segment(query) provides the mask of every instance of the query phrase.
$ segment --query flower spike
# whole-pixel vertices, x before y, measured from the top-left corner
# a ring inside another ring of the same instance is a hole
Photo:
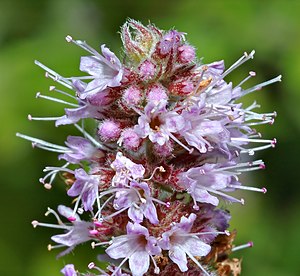
[[[253,246],[253,241],[234,247],[235,231],[228,231],[231,216],[222,206],[224,202],[245,204],[245,200],[235,195],[235,191],[266,193],[266,187],[242,185],[241,175],[267,168],[262,160],[253,158],[259,151],[274,148],[278,140],[266,138],[253,127],[275,123],[276,112],[259,113],[260,105],[255,102],[247,107],[239,100],[244,96],[281,81],[281,75],[246,89],[249,80],[258,74],[252,71],[236,85],[223,79],[253,57],[256,51],[245,53],[226,70],[223,60],[202,64],[196,57],[196,49],[188,43],[185,33],[173,29],[168,31],[161,30],[150,23],[145,25],[130,18],[121,28],[121,38],[123,45],[123,58],[119,59],[105,44],[101,44],[99,52],[86,42],[67,35],[65,39],[86,51],[87,55],[80,58],[79,68],[83,75],[65,77],[38,61],[34,61],[56,85],[50,85],[48,93],[37,92],[36,98],[51,101],[65,106],[63,115],[44,117],[28,115],[30,121],[55,121],[55,126],[74,125],[74,132],[67,136],[63,146],[17,132],[17,136],[30,142],[32,147],[50,151],[65,162],[61,165],[44,167],[45,175],[38,180],[49,190],[58,176],[63,180],[66,194],[69,198],[70,206],[58,205],[57,212],[49,207],[45,215],[53,215],[57,223],[32,221],[32,227],[46,227],[63,232],[53,234],[51,239],[55,244],[48,244],[48,250],[66,247],[57,257],[70,253],[77,245],[88,242],[94,250],[99,249],[106,253],[98,257],[99,261],[109,264],[105,270],[93,260],[86,266],[91,272],[79,273],[73,264],[66,264],[61,273],[65,276],[98,276],[203,275],[208,276],[221,275],[225,276],[241,274],[240,260],[231,257],[229,253]],[[91,125],[98,126],[93,130],[89,129]]]

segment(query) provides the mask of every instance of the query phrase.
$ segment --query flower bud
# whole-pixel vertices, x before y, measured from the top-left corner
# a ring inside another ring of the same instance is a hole
[[[151,61],[145,60],[139,67],[139,72],[140,78],[144,81],[145,81],[152,79],[154,77],[156,70],[156,66]]]
[[[123,131],[119,140],[118,143],[120,145],[122,144],[125,149],[130,150],[136,150],[140,147],[142,140],[136,133],[132,128],[128,128],[124,130]]]
[[[138,63],[150,53],[148,52],[152,49],[154,41],[154,35],[150,28],[144,26],[139,22],[134,20],[130,20],[124,24],[121,29],[121,35],[126,53],[131,60]]]
[[[183,64],[192,62],[195,58],[195,50],[192,46],[188,45],[183,45],[178,48],[178,62],[183,63]]]
[[[167,100],[168,98],[167,92],[165,88],[161,85],[155,84],[157,85],[152,85],[147,92],[147,100],[152,102],[156,102],[158,103],[164,100]]]
[[[158,44],[157,49],[158,49],[158,53],[163,57],[164,57],[171,53],[172,51],[173,50],[178,47],[180,42],[183,37],[183,33],[179,33],[179,32],[175,30],[172,30],[165,34],[161,40]]]
[[[122,129],[121,128],[120,123],[114,120],[112,120],[108,119],[99,124],[98,134],[101,138],[102,140],[107,141],[114,141],[118,139],[120,135]]]
[[[133,106],[138,104],[141,102],[142,96],[142,92],[137,85],[133,85],[129,87],[124,91],[123,98],[124,103],[129,106]]]

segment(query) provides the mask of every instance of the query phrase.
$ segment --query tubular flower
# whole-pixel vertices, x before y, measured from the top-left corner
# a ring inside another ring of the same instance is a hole
[[[129,222],[126,228],[128,234],[114,238],[111,245],[106,249],[106,253],[112,258],[117,259],[124,258],[123,263],[129,259],[129,266],[133,276],[137,276],[142,275],[147,272],[150,264],[150,256],[155,255],[160,255],[161,250],[156,244],[156,239],[149,235],[148,229],[136,223],[133,224]],[[151,260],[155,263],[154,259]],[[155,273],[158,274],[159,270]]]
[[[193,223],[196,218],[195,214],[191,213],[188,218],[182,217],[179,223],[175,224],[170,230],[162,234],[162,238],[159,243],[162,249],[168,250],[170,259],[179,266],[180,270],[184,272],[188,270],[187,261],[186,254],[195,261],[194,256],[206,256],[210,252],[211,248],[210,246],[199,239],[196,234],[192,235],[187,235],[191,230]]]
[[[230,258],[230,252],[252,246],[252,242],[237,246],[231,245],[236,232],[228,233],[230,214],[222,208],[223,201],[245,204],[245,200],[234,195],[235,190],[245,190],[265,193],[267,189],[242,185],[240,174],[265,168],[264,161],[255,158],[256,152],[275,147],[276,139],[266,139],[253,128],[258,125],[273,124],[277,112],[259,113],[257,102],[245,107],[241,101],[242,97],[281,80],[280,76],[247,88],[247,80],[255,77],[256,73],[252,71],[236,85],[223,79],[247,61],[254,58],[255,51],[245,53],[232,65],[226,68],[223,60],[205,64],[197,58],[195,48],[187,42],[185,33],[175,30],[163,31],[151,24],[145,25],[130,19],[121,28],[124,57],[120,59],[102,43],[100,53],[83,41],[67,36],[66,40],[84,49],[89,54],[81,57],[79,69],[88,75],[65,77],[39,62],[35,61],[57,85],[50,86],[51,93],[57,93],[57,97],[37,93],[36,98],[53,101],[65,106],[64,113],[57,116],[39,117],[28,115],[29,120],[54,121],[56,126],[72,124],[77,132],[68,136],[64,146],[17,132],[17,136],[31,142],[33,147],[57,153],[59,160],[65,162],[59,166],[45,166],[45,174],[39,181],[49,190],[59,175],[66,183],[66,195],[71,203],[71,208],[59,204],[58,213],[49,208],[47,214],[54,214],[58,224],[41,223],[35,220],[32,225],[63,229],[65,233],[55,234],[51,238],[56,244],[48,248],[68,247],[59,256],[69,253],[79,244],[90,241],[93,249],[106,254],[98,259],[110,264],[105,270],[93,262],[88,265],[90,272],[86,274],[78,272],[72,264],[67,264],[61,271],[65,276],[92,275],[133,276],[150,275],[239,275],[240,271],[231,266],[223,267],[227,263],[240,265],[240,260]],[[98,127],[93,136],[85,127],[88,120]],[[60,214],[68,219],[67,223],[62,222]]]

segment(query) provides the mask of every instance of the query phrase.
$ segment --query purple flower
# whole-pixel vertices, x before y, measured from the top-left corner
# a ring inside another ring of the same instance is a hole
[[[179,174],[178,178],[180,183],[186,188],[187,192],[191,195],[195,202],[209,203],[216,206],[219,204],[219,200],[217,197],[210,194],[211,193],[220,195],[231,201],[240,202],[239,200],[220,192],[235,186],[237,187],[241,184],[237,180],[234,173],[226,171],[224,171],[222,167],[221,169],[219,164],[211,164],[207,163],[202,166],[192,168],[185,172]],[[195,204],[195,209],[198,206]],[[226,166],[223,167],[226,168]]]
[[[255,102],[246,108],[236,100],[265,86],[281,80],[280,76],[245,89],[243,85],[257,73],[251,71],[236,85],[224,80],[232,71],[254,56],[255,51],[245,54],[226,70],[223,61],[204,64],[196,58],[195,48],[185,40],[185,34],[175,30],[163,31],[151,24],[144,26],[135,20],[128,20],[121,29],[124,54],[121,61],[103,44],[99,53],[84,41],[67,36],[66,40],[75,44],[89,53],[80,60],[80,69],[85,76],[65,77],[37,61],[35,63],[46,71],[46,76],[66,88],[62,90],[51,84],[50,91],[56,92],[64,98],[44,95],[38,92],[37,97],[66,105],[65,114],[60,117],[55,116],[39,117],[28,115],[29,120],[56,121],[56,126],[72,124],[82,133],[83,137],[68,136],[65,147],[22,134],[16,135],[32,142],[32,146],[58,153],[60,159],[67,160],[63,166],[45,166],[46,175],[39,181],[49,190],[56,176],[61,173],[65,180],[68,195],[75,198],[73,209],[60,205],[57,211],[70,221],[64,224],[56,212],[49,207],[46,216],[51,213],[57,218],[57,224],[32,222],[33,226],[50,227],[64,231],[50,238],[57,244],[48,248],[67,247],[59,256],[69,253],[79,244],[93,240],[92,247],[107,247],[104,261],[111,263],[106,272],[91,262],[87,267],[97,272],[88,275],[138,276],[158,274],[165,275],[210,275],[203,267],[209,266],[212,276],[219,273],[220,255],[225,263],[229,258],[226,249],[231,248],[233,235],[227,239],[221,235],[228,234],[230,214],[218,207],[220,198],[233,202],[244,203],[243,199],[238,199],[228,194],[239,189],[266,193],[266,188],[242,186],[238,178],[241,173],[265,168],[262,159],[243,163],[244,154],[252,155],[261,150],[275,146],[276,140],[262,139],[261,134],[256,132],[254,126],[273,123],[276,112],[259,114],[255,109],[259,107]],[[95,138],[86,131],[86,119],[91,119],[98,127]],[[60,271],[66,276],[82,275],[69,263]],[[89,221],[82,221],[78,214],[83,214]],[[229,268],[228,274],[236,272]],[[243,245],[233,250],[247,247]]]
[[[225,68],[224,61],[222,60],[214,62],[213,62],[209,64],[204,65],[207,69],[205,73],[206,76],[219,77],[221,77],[222,73],[223,73]]]
[[[196,260],[193,256],[205,256],[209,253],[211,249],[210,245],[205,243],[199,239],[195,233],[195,235],[189,234],[195,220],[197,216],[195,214],[191,213],[188,218],[182,216],[180,222],[175,224],[169,231],[163,233],[161,240],[159,240],[158,244],[163,250],[167,250],[170,258],[173,262],[177,264],[181,271],[184,272],[188,270],[187,263],[187,255],[194,261]],[[200,264],[196,261],[196,265]]]
[[[214,240],[219,233],[218,231],[225,231],[229,226],[229,222],[231,218],[229,211],[219,209],[214,206],[210,204],[202,203],[204,204],[199,204],[199,210],[195,212],[197,218],[194,222],[193,227],[193,231],[201,233],[205,232],[206,234],[201,236],[202,241],[209,244]]]
[[[172,133],[176,133],[183,129],[185,125],[185,121],[183,117],[175,112],[171,111],[167,111],[166,106],[167,102],[162,100],[159,104],[151,101],[145,106],[145,113],[139,117],[138,121],[138,125],[134,127],[135,132],[142,138],[149,137],[150,141],[151,141],[160,145],[164,145],[168,141],[170,137],[173,137]]]
[[[95,56],[86,56],[81,58],[80,66],[80,70],[86,72],[90,74],[94,80],[89,82],[85,90],[79,96],[83,99],[87,97],[103,91],[108,87],[116,87],[120,86],[123,74],[122,64],[115,54],[108,49],[105,45],[101,45],[101,48],[103,56],[99,54]]]
[[[131,181],[128,189],[123,188],[116,192],[114,203],[114,208],[118,210],[124,210],[128,209],[128,215],[131,220],[136,223],[142,223],[144,215],[152,224],[157,224],[159,223],[157,215],[155,206],[152,200],[150,189],[147,183],[143,182],[139,183],[135,181]]]
[[[78,275],[73,264],[67,264],[61,271],[64,275],[65,276],[74,276]]]
[[[188,144],[198,149],[201,153],[205,153],[209,150],[213,149],[215,144],[220,145],[221,143],[225,143],[230,141],[230,135],[228,130],[224,126],[221,120],[213,120],[206,118],[205,114],[197,116],[198,111],[197,109],[196,113],[192,112],[183,112],[183,116],[186,122],[188,122],[185,127],[181,131],[180,133],[185,139]]]
[[[180,44],[181,40],[184,39],[184,33],[176,31],[177,30],[172,30],[168,32],[168,33],[164,35],[159,44],[158,47],[160,54],[163,56],[170,54],[172,50],[176,49]]]
[[[68,141],[64,143],[70,148],[70,152],[67,152],[63,154],[59,155],[59,159],[64,159],[69,162],[75,164],[77,164],[84,160],[88,160],[91,161],[93,160],[104,156],[103,152],[99,150],[92,145],[90,141],[82,137],[74,136],[68,136],[67,140]]]
[[[80,107],[71,109],[67,108],[65,110],[66,115],[63,116],[56,120],[55,126],[56,125],[57,126],[77,123],[79,120],[89,118],[101,119],[102,117],[101,112],[103,108],[99,108],[98,106],[94,106],[89,104],[86,104]]]
[[[74,197],[79,195],[80,198],[83,204],[85,211],[89,210],[93,210],[93,205],[96,199],[98,194],[99,184],[99,176],[87,174],[83,169],[80,168],[75,170],[75,176],[76,180],[72,186],[68,191],[67,194],[70,196]]]
[[[90,230],[93,226],[92,222],[81,221],[78,215],[74,214],[72,209],[62,205],[58,205],[58,212],[62,215],[69,219],[72,215],[75,219],[71,225],[67,225],[60,223],[60,228],[65,229],[67,233],[52,236],[51,239],[58,244],[63,245],[69,248],[59,254],[58,257],[64,256],[74,249],[76,245],[83,243],[92,239],[90,236]]]
[[[112,244],[106,249],[106,253],[113,259],[118,259],[125,258],[121,263],[122,264],[129,260],[129,267],[133,276],[141,276],[146,273],[149,267],[150,263],[150,256],[154,255],[158,255],[161,253],[161,249],[156,245],[157,241],[154,237],[149,235],[148,229],[136,223],[131,223],[129,222],[126,227],[127,231],[126,235],[116,237],[112,240]]]
[[[208,106],[213,104],[216,105],[225,105],[229,103],[232,99],[232,83],[227,84],[225,81],[223,84],[212,89],[207,93],[206,94],[206,105],[208,105]]]
[[[117,185],[118,184],[123,185],[127,185],[129,179],[138,179],[142,178],[145,172],[145,168],[140,164],[136,164],[126,157],[120,152],[119,151],[116,155],[116,159],[111,163],[111,167],[116,171],[116,174],[113,179],[113,185]]]

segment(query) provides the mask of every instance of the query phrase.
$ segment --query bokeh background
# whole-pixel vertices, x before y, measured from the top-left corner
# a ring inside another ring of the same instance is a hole
[[[52,122],[28,122],[27,115],[55,116],[63,114],[63,106],[35,98],[36,91],[46,92],[51,82],[45,78],[42,70],[33,64],[35,58],[64,75],[78,75],[79,57],[85,53],[74,45],[66,43],[64,37],[69,34],[76,38],[86,40],[95,48],[104,43],[114,51],[120,53],[119,27],[129,17],[139,20],[146,24],[149,20],[162,29],[173,28],[188,33],[187,39],[198,48],[198,58],[203,57],[206,63],[223,59],[228,67],[246,51],[256,50],[255,59],[247,63],[227,78],[237,84],[251,70],[257,71],[257,77],[248,84],[252,85],[282,74],[283,82],[272,85],[244,99],[244,103],[250,103],[255,99],[262,104],[262,111],[278,111],[278,116],[274,125],[267,125],[260,128],[266,137],[279,139],[277,147],[257,154],[257,158],[264,158],[268,169],[251,174],[245,181],[247,185],[266,186],[269,192],[265,195],[248,192],[241,193],[246,201],[245,206],[229,205],[233,217],[230,228],[238,230],[236,245],[253,240],[255,247],[238,252],[236,256],[243,258],[243,276],[283,276],[300,275],[300,202],[299,173],[300,91],[300,1],[267,1],[253,0],[249,1],[155,0],[148,1],[112,0],[0,0],[0,107],[1,131],[0,140],[1,154],[0,163],[1,169],[0,200],[1,204],[0,221],[0,276],[49,276],[60,275],[59,270],[68,262],[78,262],[80,268],[84,271],[89,261],[94,260],[97,252],[91,252],[89,246],[79,246],[75,253],[58,260],[54,259],[59,250],[47,251],[50,236],[58,232],[54,230],[41,228],[33,229],[30,223],[33,219],[52,221],[43,216],[48,206],[54,208],[60,203],[70,203],[59,180],[51,191],[46,191],[38,181],[45,166],[58,164],[56,155],[36,149],[32,151],[31,144],[14,136],[17,131],[61,144],[67,135],[76,133],[73,128],[65,127],[55,128]]]

